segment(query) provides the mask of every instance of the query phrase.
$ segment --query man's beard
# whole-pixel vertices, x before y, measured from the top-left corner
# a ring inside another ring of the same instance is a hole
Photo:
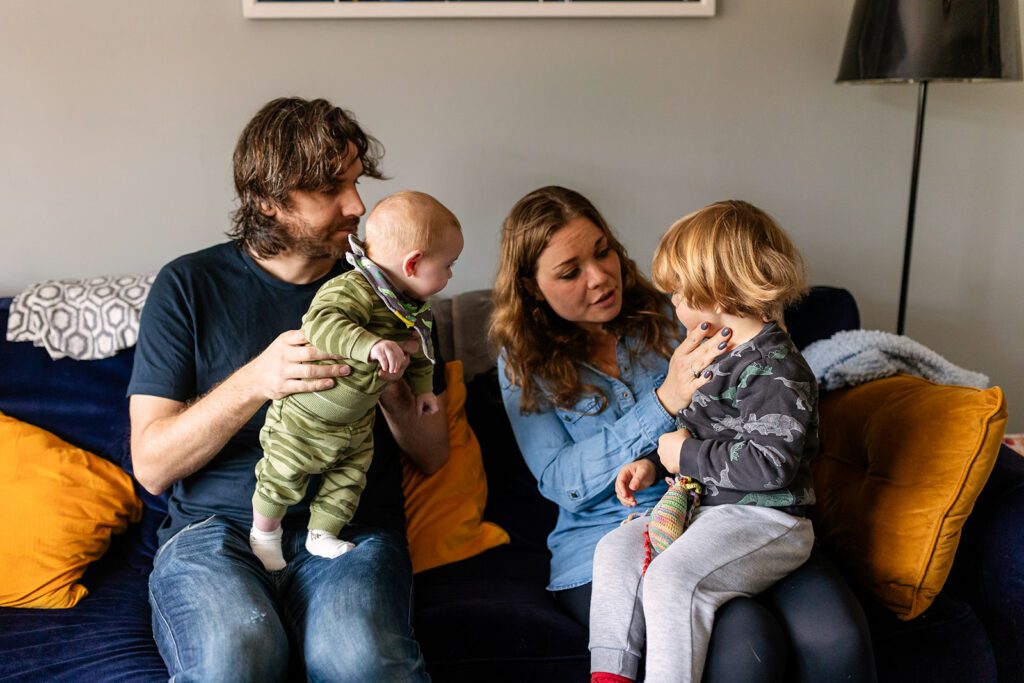
[[[359,218],[347,218],[338,221],[323,229],[316,230],[307,223],[297,221],[286,224],[279,222],[272,228],[274,240],[283,247],[283,252],[295,256],[299,256],[309,259],[341,259],[349,250],[349,243],[347,239],[339,242],[332,238],[339,232],[346,231],[355,234],[358,228]]]

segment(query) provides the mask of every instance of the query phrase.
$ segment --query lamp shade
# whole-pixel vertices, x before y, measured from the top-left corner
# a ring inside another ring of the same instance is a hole
[[[856,0],[840,67],[836,82],[855,81],[892,82],[929,81],[1020,80],[1022,75],[1019,22],[1017,0]]]

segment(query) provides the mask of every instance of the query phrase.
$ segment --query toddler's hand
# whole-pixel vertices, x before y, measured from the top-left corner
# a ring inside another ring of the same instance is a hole
[[[615,491],[617,499],[625,506],[632,507],[637,504],[634,493],[647,488],[653,484],[656,478],[656,469],[654,463],[647,459],[641,459],[624,465],[618,472],[615,483]]]
[[[409,363],[410,358],[401,345],[393,341],[387,340],[381,340],[372,347],[369,354],[369,359],[379,362],[382,374],[400,377]]]
[[[680,453],[683,443],[686,439],[691,438],[691,434],[685,429],[680,429],[676,431],[663,434],[659,439],[659,443],[657,453],[662,464],[669,473],[678,474],[680,470]]]
[[[419,416],[433,415],[439,412],[439,402],[437,396],[433,393],[426,393],[415,396],[416,406],[416,414]]]

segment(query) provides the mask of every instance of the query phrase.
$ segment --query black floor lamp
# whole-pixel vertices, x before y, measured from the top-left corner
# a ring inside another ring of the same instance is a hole
[[[919,87],[916,128],[897,325],[897,333],[903,335],[916,205],[918,177],[928,85],[930,81],[980,81],[1021,80],[1022,72],[1017,0],[856,0],[838,76],[837,82],[896,83],[917,83]]]

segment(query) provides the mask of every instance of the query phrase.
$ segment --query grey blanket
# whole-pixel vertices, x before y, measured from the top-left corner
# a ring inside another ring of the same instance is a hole
[[[968,370],[955,365],[934,351],[907,337],[879,331],[854,330],[836,333],[830,339],[813,342],[802,351],[822,390],[832,390],[898,374],[914,375],[937,383],[987,388],[990,380],[986,375]]]

